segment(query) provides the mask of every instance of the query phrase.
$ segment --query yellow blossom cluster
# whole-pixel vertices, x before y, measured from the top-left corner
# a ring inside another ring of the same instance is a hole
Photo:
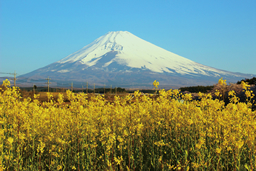
[[[39,103],[37,94],[34,100],[28,98],[21,100],[18,89],[10,86],[8,79],[2,83],[6,90],[0,90],[0,170],[132,170],[189,170],[193,169],[202,170],[231,170],[244,168],[250,170],[256,170],[256,112],[248,105],[253,94],[248,93],[248,101],[244,103],[239,101],[234,92],[228,94],[233,100],[227,105],[219,99],[213,99],[210,94],[199,93],[200,100],[192,100],[191,94],[182,94],[177,90],[160,90],[158,95],[142,95],[138,90],[134,94],[134,98],[129,94],[123,97],[115,96],[114,102],[107,101],[103,95],[94,96],[89,99],[87,94],[77,94],[67,91],[66,95],[71,103],[63,103],[64,94],[60,94],[56,102],[49,93],[47,102]],[[159,83],[155,81],[154,85],[157,90]],[[249,91],[248,86],[244,83],[245,91]],[[221,78],[220,83],[226,84]]]

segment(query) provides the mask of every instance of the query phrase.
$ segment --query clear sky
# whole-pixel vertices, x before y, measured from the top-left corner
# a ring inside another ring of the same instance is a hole
[[[0,72],[13,73],[15,70],[19,75],[27,73],[57,61],[80,49],[90,43],[94,40],[110,31],[128,31],[141,38],[174,53],[199,63],[220,69],[237,72],[256,74],[256,0],[152,0],[93,0],[89,1],[85,0],[0,0]],[[0,77],[6,75],[0,74]]]

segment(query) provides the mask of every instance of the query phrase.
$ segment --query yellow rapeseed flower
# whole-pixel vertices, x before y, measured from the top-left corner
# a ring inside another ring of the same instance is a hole
[[[241,84],[242,88],[246,90],[251,86],[246,83],[247,82],[242,81]]]
[[[220,154],[222,149],[220,148],[216,148],[216,153],[219,154]]]
[[[219,78],[218,84],[220,84],[222,86],[228,85],[227,84],[225,79],[224,81],[222,77],[220,80]]]
[[[160,83],[155,80],[153,83],[155,89],[158,89],[159,84]]]
[[[57,170],[61,170],[62,168],[61,164],[60,166],[59,164],[57,167]]]
[[[11,145],[13,143],[13,139],[14,138],[10,137],[9,136],[8,141]]]
[[[141,95],[140,91],[135,91],[133,100],[132,95],[111,97],[107,93],[104,97],[80,93],[74,93],[70,91],[58,95],[58,101],[54,100],[50,94],[48,95],[51,101],[39,102],[40,99],[21,98],[18,88],[8,87],[9,83],[5,81],[5,85],[0,92],[0,127],[0,150],[3,154],[0,158],[0,166],[6,166],[5,170],[18,167],[16,162],[20,161],[24,171],[40,166],[43,171],[46,165],[51,165],[52,169],[61,170],[68,168],[76,171],[78,166],[83,170],[98,170],[107,169],[118,170],[123,169],[127,170],[135,168],[150,167],[151,164],[159,168],[182,169],[197,168],[218,165],[216,157],[224,161],[228,159],[230,163],[237,164],[236,166],[229,166],[232,171],[238,164],[235,160],[249,155],[254,159],[253,149],[255,145],[256,119],[256,113],[253,109],[253,93],[244,82],[245,92],[248,100],[240,103],[234,90],[228,93],[231,103],[227,104],[222,100],[213,99],[210,94],[199,93],[200,100],[192,100],[191,94],[181,94],[179,90],[160,90],[158,95]],[[223,91],[216,91],[216,95],[223,96],[227,88],[225,80],[220,79]],[[241,160],[239,164],[244,165],[251,166],[250,160]],[[190,159],[185,157],[178,154],[182,151],[187,151]],[[70,100],[66,103],[63,102],[64,96]],[[154,85],[158,88],[159,83],[155,81]],[[122,163],[123,159],[129,161],[130,165],[126,162]],[[149,161],[144,161],[146,155]],[[213,152],[218,155],[212,157]],[[224,164],[218,168],[225,168]],[[191,157],[196,160],[190,161]],[[30,163],[28,167],[25,163]]]

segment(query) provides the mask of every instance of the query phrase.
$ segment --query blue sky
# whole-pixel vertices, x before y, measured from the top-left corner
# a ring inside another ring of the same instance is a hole
[[[256,74],[256,0],[163,0],[159,1],[141,0],[118,1],[114,0],[95,1],[75,0],[0,0],[0,72],[16,72],[21,75],[32,71],[57,61],[80,49],[94,40],[110,31],[128,31],[141,38],[165,49],[184,57],[205,65],[229,71]],[[0,76],[6,76],[2,74]]]

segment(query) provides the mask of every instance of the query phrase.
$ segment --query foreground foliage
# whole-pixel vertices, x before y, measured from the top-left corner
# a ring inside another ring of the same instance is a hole
[[[247,84],[242,83],[247,97],[247,103],[240,102],[233,91],[228,94],[231,102],[227,105],[219,99],[213,100],[210,94],[199,93],[200,100],[193,102],[191,94],[182,95],[178,90],[159,90],[159,96],[142,96],[139,91],[134,92],[134,98],[130,95],[123,97],[116,96],[113,103],[106,101],[103,96],[93,96],[89,102],[86,94],[76,94],[66,91],[70,104],[63,103],[63,94],[59,94],[57,102],[52,100],[51,94],[48,94],[48,102],[40,103],[35,97],[33,101],[29,98],[21,100],[16,87],[9,87],[10,82],[6,81],[3,84],[5,88],[0,94],[0,169],[11,170],[176,170],[235,170],[243,169],[252,170],[256,168],[256,152],[255,148],[256,138],[256,111],[251,111],[252,105],[250,101],[253,97]],[[219,83],[224,86],[226,81],[221,79]],[[216,92],[217,96],[221,97],[221,92]],[[156,81],[153,86],[158,86]]]

